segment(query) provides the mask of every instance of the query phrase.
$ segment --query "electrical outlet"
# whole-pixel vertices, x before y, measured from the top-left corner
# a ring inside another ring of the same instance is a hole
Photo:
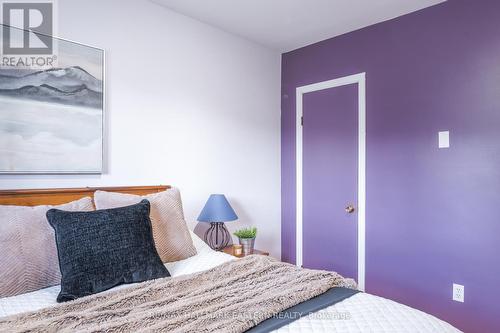
[[[464,286],[462,285],[457,284],[453,283],[453,300],[459,302],[464,302]]]

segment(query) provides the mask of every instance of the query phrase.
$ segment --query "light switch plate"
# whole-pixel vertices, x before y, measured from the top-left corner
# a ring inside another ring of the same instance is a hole
[[[438,147],[441,148],[449,148],[450,146],[450,140],[449,131],[440,131],[438,134]]]

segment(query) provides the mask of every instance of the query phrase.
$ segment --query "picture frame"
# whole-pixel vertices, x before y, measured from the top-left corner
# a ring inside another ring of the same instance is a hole
[[[51,36],[55,45],[53,57],[57,57],[57,65],[44,69],[31,68],[27,66],[22,68],[7,68],[0,65],[0,174],[103,174],[104,164],[105,92],[105,50],[100,48],[62,38]],[[2,29],[19,29],[1,25]]]

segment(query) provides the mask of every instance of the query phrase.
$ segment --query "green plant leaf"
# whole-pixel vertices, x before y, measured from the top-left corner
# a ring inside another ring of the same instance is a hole
[[[233,234],[239,238],[244,239],[255,238],[257,233],[257,228],[255,227],[248,227],[250,228],[245,228],[237,230],[237,231]]]

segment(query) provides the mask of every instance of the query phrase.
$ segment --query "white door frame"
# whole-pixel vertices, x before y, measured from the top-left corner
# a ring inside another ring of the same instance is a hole
[[[296,265],[300,267],[303,265],[303,128],[302,124],[303,110],[303,95],[307,93],[353,84],[358,84],[358,205],[357,209],[358,217],[358,286],[360,290],[365,290],[365,220],[366,198],[366,78],[365,72],[353,75],[303,86],[296,88]]]

